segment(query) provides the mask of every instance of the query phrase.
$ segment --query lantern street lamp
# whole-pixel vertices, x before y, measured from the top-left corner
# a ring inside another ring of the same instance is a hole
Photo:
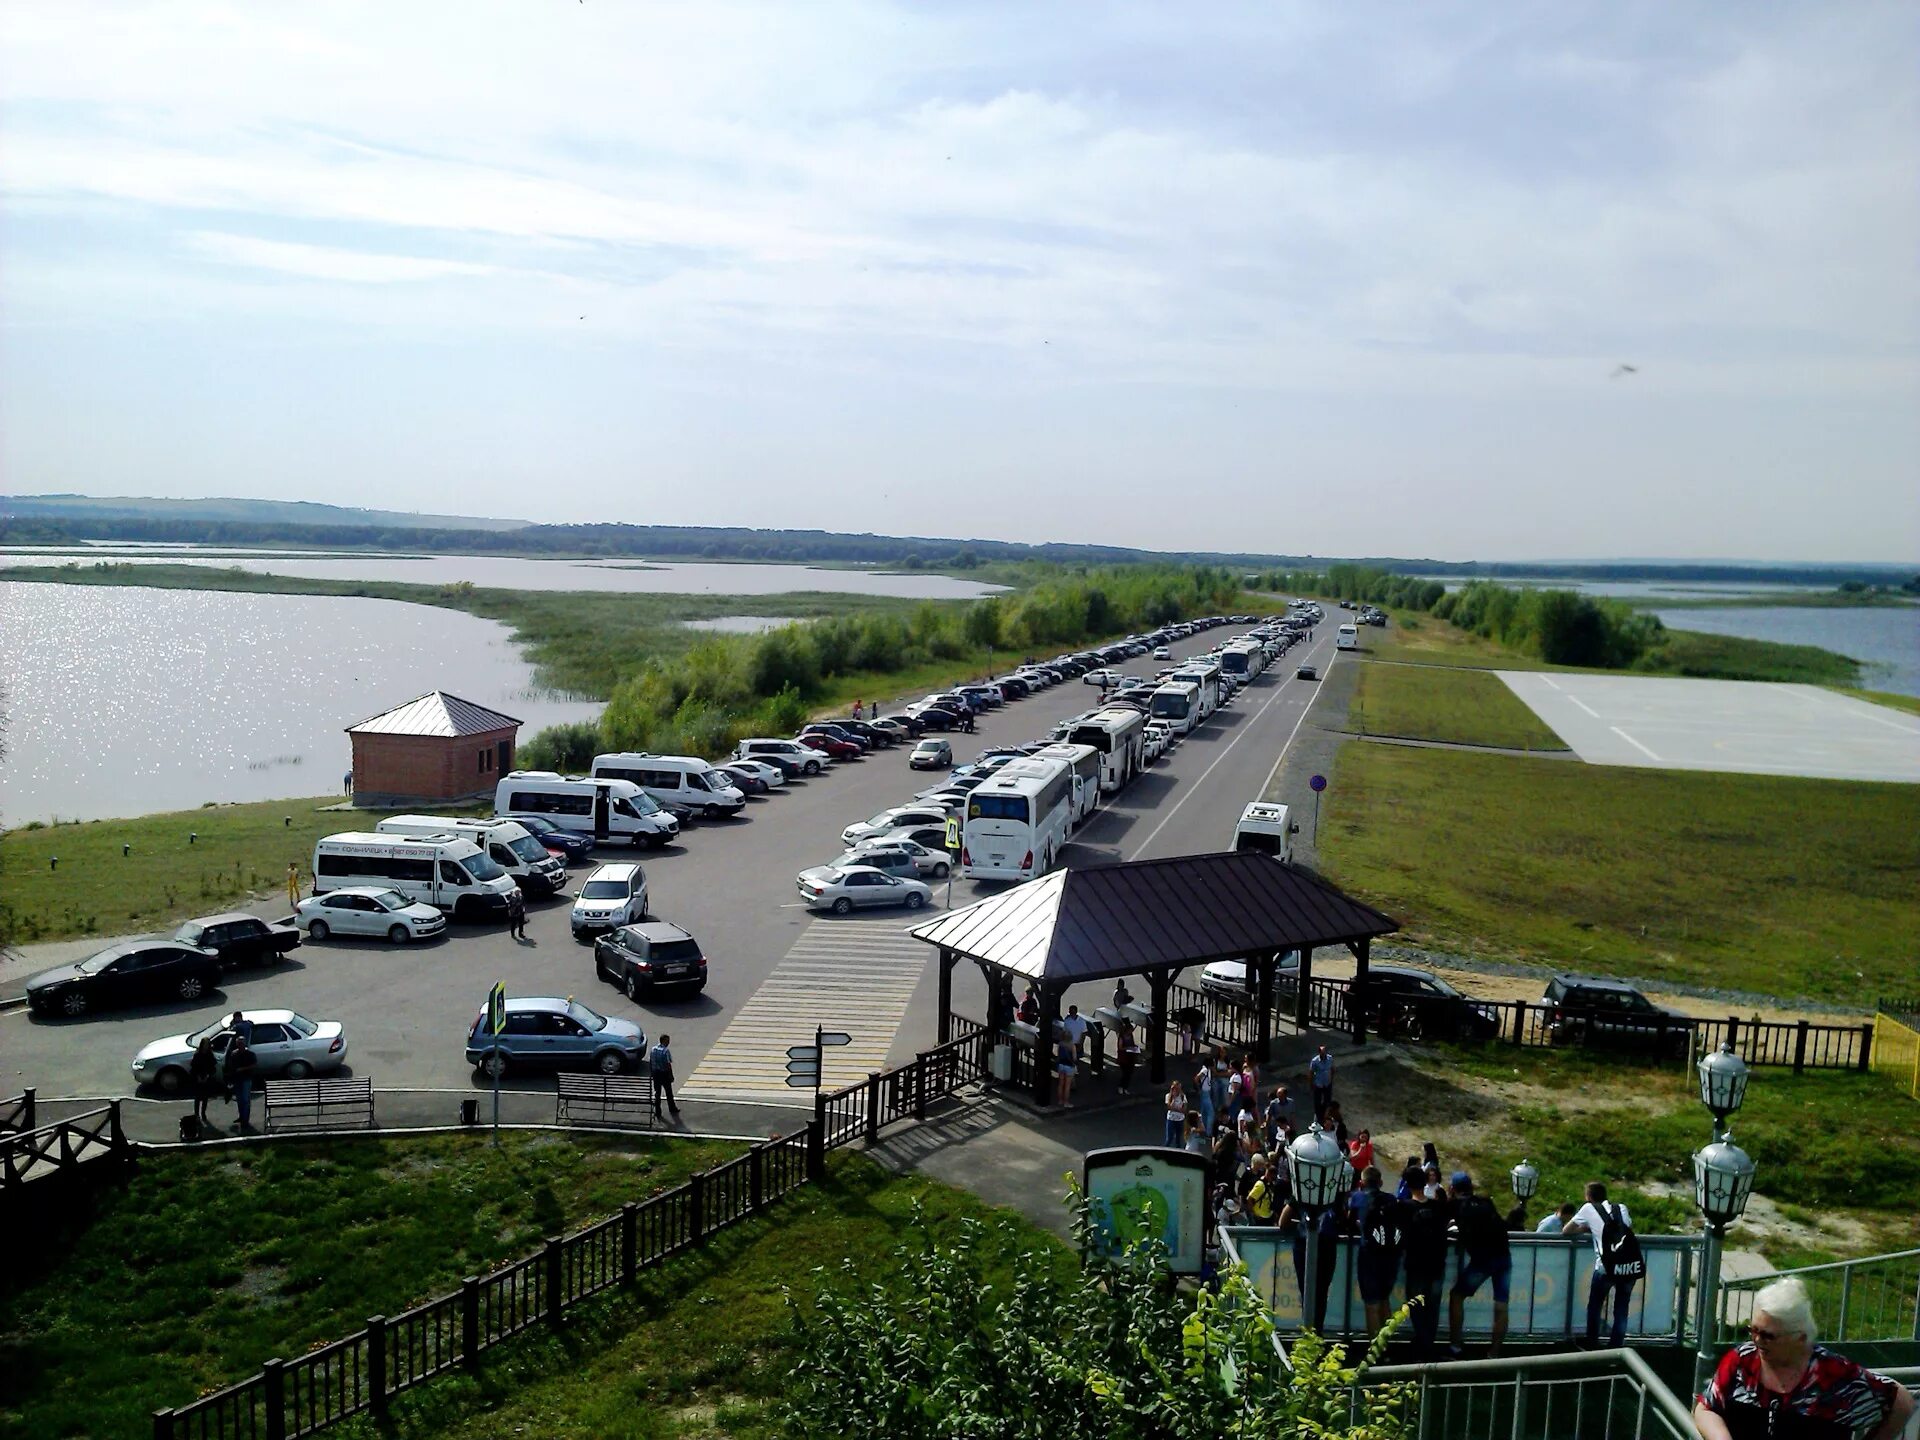
[[[1743,1214],[1753,1189],[1756,1167],[1750,1156],[1733,1143],[1726,1122],[1742,1105],[1749,1078],[1749,1068],[1728,1044],[1699,1061],[1698,1070],[1701,1100],[1713,1117],[1713,1141],[1693,1155],[1694,1199],[1705,1220],[1699,1299],[1696,1320],[1698,1339],[1693,1386],[1697,1394],[1716,1363],[1718,1319],[1715,1309],[1722,1245],[1726,1229]]]
[[[1319,1251],[1318,1215],[1327,1207],[1338,1203],[1343,1193],[1351,1188],[1349,1162],[1335,1136],[1323,1130],[1317,1121],[1288,1145],[1294,1197],[1306,1219],[1302,1305],[1302,1329],[1319,1319],[1316,1306]]]
[[[1512,1189],[1516,1198],[1522,1201],[1530,1199],[1537,1193],[1540,1177],[1538,1169],[1529,1160],[1523,1159],[1520,1163],[1514,1166],[1510,1173]]]

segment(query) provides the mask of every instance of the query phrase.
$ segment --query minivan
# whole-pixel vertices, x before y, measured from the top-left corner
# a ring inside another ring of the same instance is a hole
[[[745,806],[745,796],[706,760],[698,757],[648,754],[644,752],[619,752],[595,756],[591,770],[595,778],[618,779],[633,783],[662,806],[710,819],[735,814]]]
[[[556,827],[600,841],[625,839],[636,845],[657,848],[671,842],[679,833],[679,822],[637,786],[627,781],[574,776],[566,778],[552,771],[514,771],[497,784],[495,798],[496,816],[509,819],[530,817],[548,821]]]
[[[444,836],[425,840],[388,834],[346,832],[319,838],[313,854],[314,895],[322,895],[344,886],[377,885],[396,890],[407,900],[431,905],[456,919],[504,918],[519,903],[518,889],[512,877],[471,841]]]
[[[544,897],[558,892],[566,882],[566,862],[552,854],[526,829],[514,821],[419,815],[401,815],[382,818],[375,826],[377,833],[426,838],[441,835],[467,840],[485,849],[489,857],[512,877],[525,895]]]
[[[1349,623],[1338,626],[1336,638],[1336,649],[1341,650],[1354,650],[1358,648],[1358,630],[1356,624]]]

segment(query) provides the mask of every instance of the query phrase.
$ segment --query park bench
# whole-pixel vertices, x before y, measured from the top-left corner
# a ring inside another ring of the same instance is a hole
[[[375,1126],[373,1091],[370,1079],[333,1078],[329,1079],[271,1080],[264,1085],[265,1125],[267,1132],[289,1129],[317,1130],[330,1128],[347,1119],[371,1129]]]
[[[653,1081],[650,1075],[617,1076],[561,1073],[557,1078],[556,1123],[643,1124],[650,1128],[656,1118]]]

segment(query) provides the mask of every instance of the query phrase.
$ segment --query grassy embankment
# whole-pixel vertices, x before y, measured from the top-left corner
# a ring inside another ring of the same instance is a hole
[[[1497,676],[1478,670],[1370,664],[1362,667],[1348,712],[1348,729],[1356,733],[1514,749],[1565,751],[1568,747]]]
[[[726,1145],[509,1135],[498,1152],[479,1135],[188,1152],[147,1159],[125,1189],[102,1193],[91,1214],[66,1216],[0,1284],[0,1436],[145,1433],[148,1414],[358,1327],[370,1313],[392,1314],[616,1209],[725,1158]],[[540,1330],[496,1351],[478,1373],[446,1376],[397,1402],[389,1429],[352,1422],[330,1434],[523,1434],[547,1437],[767,1435],[791,1353],[781,1286],[809,1291],[811,1271],[850,1259],[875,1283],[893,1285],[892,1247],[917,1232],[915,1206],[929,1222],[1006,1219],[1012,1228],[986,1246],[998,1279],[1017,1252],[1038,1247],[1072,1261],[1054,1239],[957,1191],[917,1177],[893,1177],[858,1156],[835,1157],[828,1180],[643,1277],[638,1289],[572,1310],[563,1333]]]

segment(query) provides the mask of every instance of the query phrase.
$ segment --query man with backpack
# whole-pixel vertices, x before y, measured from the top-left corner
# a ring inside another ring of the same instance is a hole
[[[1454,1210],[1463,1257],[1450,1297],[1450,1351],[1456,1358],[1463,1353],[1461,1344],[1465,1303],[1486,1281],[1492,1281],[1493,1315],[1489,1355],[1498,1355],[1508,1326],[1508,1309],[1512,1262],[1506,1222],[1491,1199],[1475,1193],[1471,1179],[1465,1171],[1455,1171],[1450,1178]]]
[[[1451,1207],[1441,1186],[1436,1183],[1414,1190],[1414,1201],[1404,1213],[1404,1253],[1407,1299],[1414,1302],[1411,1317],[1414,1359],[1424,1361],[1434,1358],[1441,1292],[1450,1246]]]
[[[1595,1266],[1590,1283],[1587,1310],[1587,1346],[1597,1349],[1600,1319],[1610,1294],[1613,1306],[1608,1348],[1619,1348],[1624,1342],[1633,1287],[1645,1274],[1645,1262],[1625,1205],[1608,1201],[1606,1185],[1595,1180],[1585,1187],[1586,1202],[1561,1232],[1569,1237],[1591,1235],[1595,1249]]]
[[[1362,1174],[1362,1185],[1348,1198],[1359,1239],[1356,1264],[1357,1283],[1363,1306],[1369,1342],[1384,1327],[1390,1310],[1390,1297],[1397,1278],[1405,1235],[1405,1204],[1383,1189],[1383,1177],[1377,1167],[1367,1166]]]

